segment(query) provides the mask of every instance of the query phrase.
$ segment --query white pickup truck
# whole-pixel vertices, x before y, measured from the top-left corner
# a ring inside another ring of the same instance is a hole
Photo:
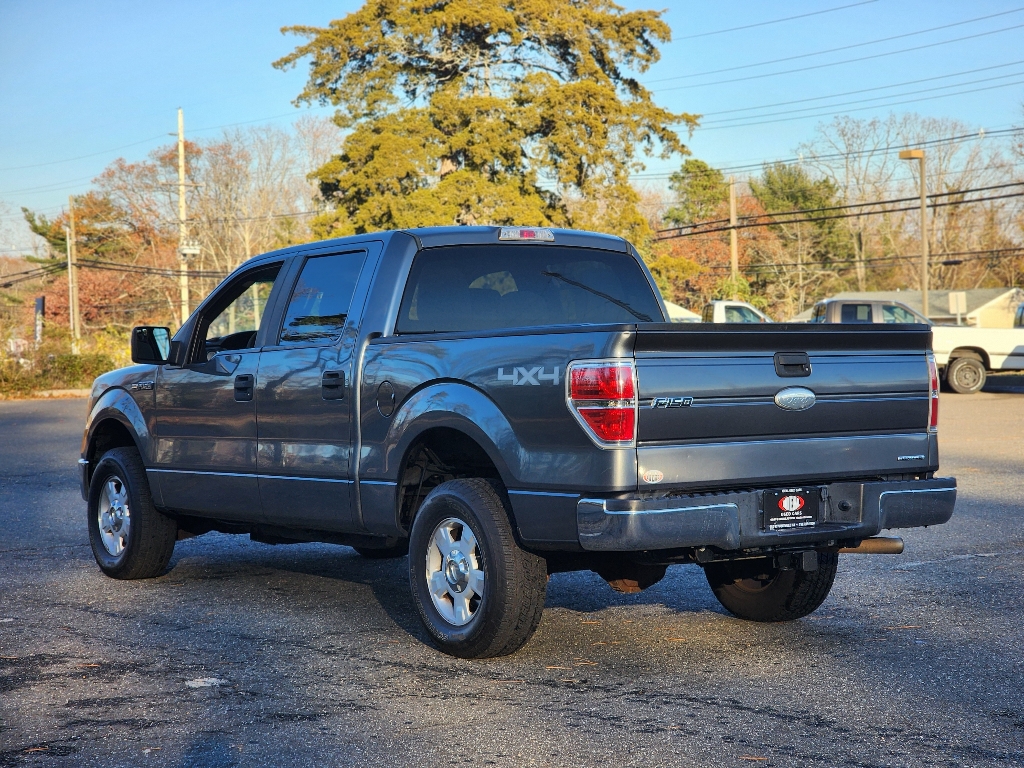
[[[772,319],[749,303],[736,300],[714,300],[705,306],[702,314],[701,321],[707,323],[773,323]]]
[[[981,328],[932,324],[920,314],[898,302],[876,300],[832,299],[818,302],[812,309],[811,323],[920,323],[932,325],[934,356],[946,383],[955,393],[968,394],[981,390],[990,371],[1024,370],[1024,327],[1004,328]]]

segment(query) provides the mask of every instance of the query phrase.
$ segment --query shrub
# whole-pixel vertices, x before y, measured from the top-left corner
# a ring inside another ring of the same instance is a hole
[[[82,388],[88,386],[96,376],[113,369],[115,364],[111,357],[106,354],[60,354],[47,357],[42,363],[38,377],[42,389]]]

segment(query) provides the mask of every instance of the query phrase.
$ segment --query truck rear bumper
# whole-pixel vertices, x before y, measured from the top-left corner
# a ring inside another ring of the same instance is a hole
[[[927,526],[946,523],[953,513],[956,496],[955,478],[938,478],[932,480],[897,482],[835,483],[823,485],[828,496],[822,502],[820,521],[814,527],[782,532],[764,531],[762,525],[762,491],[751,491],[656,499],[605,499],[583,498],[577,503],[577,521],[580,545],[589,551],[639,551],[711,546],[725,551],[776,546],[794,546],[871,537],[883,529]]]

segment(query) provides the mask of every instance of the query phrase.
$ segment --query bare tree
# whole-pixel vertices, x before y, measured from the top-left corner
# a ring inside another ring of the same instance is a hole
[[[832,123],[817,126],[815,138],[798,148],[806,163],[832,181],[839,190],[839,196],[848,204],[861,204],[885,199],[892,189],[899,162],[892,150],[899,142],[901,123],[899,118],[891,116],[885,120],[861,120],[845,116],[835,118]],[[853,240],[857,289],[864,291],[867,285],[867,260],[873,251],[879,250],[893,223],[889,219],[869,214],[882,208],[869,205],[855,210],[863,214],[846,219]]]
[[[960,121],[909,114],[880,120],[860,120],[844,117],[818,128],[815,138],[800,148],[810,165],[837,184],[846,203],[855,204],[883,200],[915,199],[920,193],[917,167],[899,160],[899,149],[924,146],[927,154],[926,179],[930,201],[927,234],[931,259],[929,285],[938,288],[960,287],[967,288],[996,283],[1012,285],[1020,271],[1012,254],[995,254],[991,259],[963,258],[965,252],[992,251],[1013,247],[1021,241],[1017,199],[975,202],[979,196],[997,197],[998,192],[990,189],[1012,181],[1014,172],[1003,143]],[[858,289],[867,288],[870,258],[896,258],[895,266],[871,270],[875,284],[893,284],[916,287],[919,281],[920,217],[911,201],[900,204],[869,205],[856,209],[861,214],[845,220],[853,238]]]

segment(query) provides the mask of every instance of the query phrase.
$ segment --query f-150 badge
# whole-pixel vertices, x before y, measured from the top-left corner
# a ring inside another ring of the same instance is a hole
[[[693,397],[657,397],[652,399],[651,404],[651,408],[671,408],[688,407],[692,405],[693,401]]]
[[[539,385],[545,381],[549,381],[556,387],[559,383],[559,371],[558,367],[553,367],[551,373],[546,373],[544,367],[539,366],[530,368],[522,367],[515,367],[507,375],[504,368],[498,368],[497,381],[510,381],[515,385]]]

